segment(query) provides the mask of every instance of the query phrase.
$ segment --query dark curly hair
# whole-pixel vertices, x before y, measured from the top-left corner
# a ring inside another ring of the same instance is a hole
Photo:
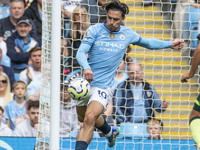
[[[108,0],[102,7],[102,9],[107,11],[107,12],[111,9],[112,10],[116,10],[122,12],[122,16],[124,19],[125,15],[127,15],[129,13],[129,9],[127,5],[125,3],[121,3],[119,0]]]

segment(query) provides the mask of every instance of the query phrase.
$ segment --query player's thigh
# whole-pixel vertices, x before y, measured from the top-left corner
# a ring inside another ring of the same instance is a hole
[[[102,113],[104,109],[104,107],[100,102],[96,101],[91,101],[88,106],[86,112],[85,117],[87,121],[89,118],[89,121],[96,121],[98,118]]]
[[[76,106],[78,116],[78,120],[81,122],[85,121],[84,120],[85,114],[87,107],[88,106]]]

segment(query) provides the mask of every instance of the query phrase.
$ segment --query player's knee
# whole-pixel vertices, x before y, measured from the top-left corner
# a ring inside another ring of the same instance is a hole
[[[85,116],[84,123],[89,126],[94,126],[96,120],[94,115],[93,114],[89,114]]]

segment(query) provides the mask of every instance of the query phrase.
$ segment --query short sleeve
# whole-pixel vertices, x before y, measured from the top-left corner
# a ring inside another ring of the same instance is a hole
[[[91,25],[86,31],[83,38],[82,43],[90,45],[93,45],[94,41],[95,43],[96,35],[96,31],[94,25]]]
[[[127,32],[129,32],[130,35],[131,33],[131,42],[130,43],[134,45],[135,45],[140,42],[141,38],[140,35],[135,32],[131,29]]]

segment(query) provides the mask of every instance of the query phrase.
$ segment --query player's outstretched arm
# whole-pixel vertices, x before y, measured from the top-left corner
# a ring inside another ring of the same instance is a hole
[[[190,71],[182,76],[181,81],[182,83],[187,82],[187,79],[189,79],[193,77],[195,73],[197,68],[198,68],[198,66],[200,63],[200,43],[195,50],[194,55],[193,53],[193,58],[191,66]]]
[[[132,43],[149,49],[150,49],[154,50],[168,48],[176,49],[180,49],[183,48],[184,42],[185,41],[181,39],[177,39],[172,42],[170,41],[166,41],[153,38],[154,39],[148,39],[141,37],[140,38],[139,42],[135,43]]]
[[[132,43],[135,45],[136,45],[147,48],[147,49],[154,50],[166,48],[172,48],[172,42],[170,41],[165,41],[153,38],[152,39],[148,39],[141,37],[140,37],[139,41],[136,43]]]

